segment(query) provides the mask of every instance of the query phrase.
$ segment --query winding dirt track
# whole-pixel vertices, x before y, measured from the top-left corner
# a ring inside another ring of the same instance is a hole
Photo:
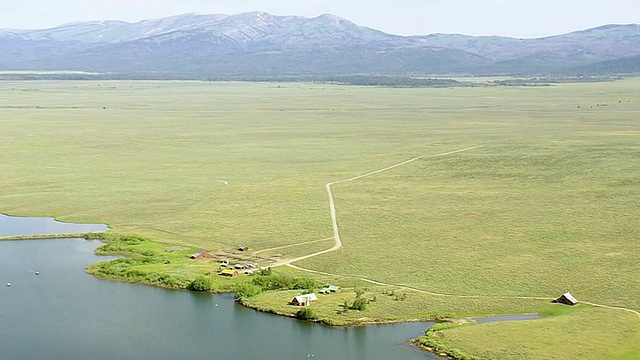
[[[260,250],[253,253],[251,254],[254,255],[261,254],[261,253],[278,250],[288,248],[309,244],[325,241],[333,239],[333,237],[329,237],[329,238],[322,239],[303,242],[289,245],[287,245],[271,248]]]
[[[331,187],[332,185],[349,182],[396,168],[423,158],[432,157],[439,157],[462,152],[480,148],[483,146],[474,146],[476,147],[471,147],[428,156],[427,155],[413,158],[409,160],[381,169],[368,173],[347,179],[325,184],[329,199],[330,212],[332,220],[333,229],[335,242],[334,246],[329,249],[292,259],[280,261],[272,265],[272,267],[287,265],[289,265],[295,262],[307,259],[338,250],[342,247],[337,220],[333,193]]]
[[[472,150],[484,147],[482,146],[475,146],[433,155],[426,155],[413,158],[391,166],[347,179],[342,180],[329,183],[325,185],[328,195],[335,242],[334,246],[329,249],[292,259],[280,261],[272,265],[272,267],[287,266],[297,270],[329,276],[350,278],[359,280],[382,286],[392,286],[401,289],[440,297],[473,298],[498,299],[503,298],[531,300],[543,300],[547,301],[555,299],[550,297],[530,296],[490,295],[466,295],[439,293],[424,290],[404,285],[394,284],[390,284],[362,277],[334,274],[303,268],[292,264],[295,262],[307,259],[338,250],[343,246],[340,237],[333,194],[331,186],[334,185],[353,181],[393,169],[413,162],[420,159],[440,157]],[[582,301],[582,304],[595,307],[605,308],[633,313],[640,319],[640,312],[636,310],[628,308],[605,305]]]

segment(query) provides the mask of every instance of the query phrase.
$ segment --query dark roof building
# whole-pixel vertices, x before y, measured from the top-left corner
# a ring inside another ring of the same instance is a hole
[[[570,292],[567,292],[560,297],[552,301],[555,303],[558,303],[572,306],[578,304],[578,300],[574,297],[572,296]]]
[[[215,257],[213,255],[208,253],[203,249],[198,249],[200,250],[196,253],[189,256],[192,259],[210,259]]]

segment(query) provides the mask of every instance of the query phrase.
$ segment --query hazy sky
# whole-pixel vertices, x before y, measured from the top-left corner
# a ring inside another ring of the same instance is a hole
[[[93,20],[117,20],[136,21],[192,12],[201,13],[223,13],[230,14],[258,10],[277,15],[300,15],[309,17],[329,13],[344,17],[358,24],[396,34],[410,35],[438,33],[458,33],[474,35],[498,35],[520,37],[535,37],[553,35],[613,23],[621,24],[640,23],[640,0],[1,0],[0,15],[0,28],[46,28],[74,21]]]

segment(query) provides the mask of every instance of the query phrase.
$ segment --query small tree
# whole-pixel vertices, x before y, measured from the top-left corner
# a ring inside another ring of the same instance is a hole
[[[312,320],[317,318],[315,313],[312,309],[308,308],[303,308],[299,310],[298,310],[296,314],[296,318],[303,320]]]
[[[293,290],[303,289],[305,290],[312,291],[317,288],[319,287],[319,286],[318,282],[311,278],[305,277],[301,277],[303,278],[296,278],[293,284]]]
[[[212,289],[213,288],[213,284],[211,278],[202,275],[198,275],[188,286],[188,290],[195,291],[208,291]]]
[[[233,286],[233,290],[237,299],[243,299],[251,297],[259,294],[262,292],[262,288],[256,284],[244,282],[240,282]]]
[[[355,310],[362,311],[366,310],[367,303],[368,301],[363,297],[356,297],[351,306],[351,309]]]

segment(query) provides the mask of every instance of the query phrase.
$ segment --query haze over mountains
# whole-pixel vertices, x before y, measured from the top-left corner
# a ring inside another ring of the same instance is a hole
[[[522,39],[439,34],[407,37],[389,34],[355,24],[332,14],[309,18],[294,16],[275,16],[265,13],[253,12],[234,15],[207,15],[187,14],[166,18],[130,23],[119,21],[97,21],[73,23],[46,30],[0,30],[0,70],[69,70],[134,74],[159,74],[214,76],[342,75],[349,74],[428,75],[440,74],[483,75],[607,74],[640,72],[640,25],[609,25],[562,35],[537,39]]]

